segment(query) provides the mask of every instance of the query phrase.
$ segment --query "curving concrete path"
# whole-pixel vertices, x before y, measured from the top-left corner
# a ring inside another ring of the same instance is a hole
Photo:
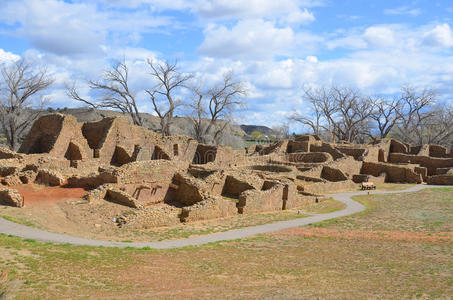
[[[109,247],[134,247],[139,248],[148,247],[156,249],[163,249],[178,248],[188,246],[196,246],[214,242],[232,240],[248,237],[255,235],[306,225],[353,214],[363,211],[366,208],[361,204],[351,199],[352,196],[365,195],[366,191],[362,192],[340,193],[328,195],[335,199],[344,203],[346,207],[342,210],[330,213],[318,214],[303,218],[244,228],[189,238],[173,240],[152,242],[135,242],[129,243],[97,240],[81,238],[67,235],[49,232],[8,221],[0,217],[0,233],[45,242],[62,243],[66,243],[74,245],[100,246]],[[448,187],[453,188],[453,186],[442,186],[416,185],[405,190],[399,191],[373,191],[372,194],[386,194],[414,192],[427,188],[444,187]]]

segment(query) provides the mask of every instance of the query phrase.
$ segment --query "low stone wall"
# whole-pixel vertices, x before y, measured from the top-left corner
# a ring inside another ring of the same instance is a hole
[[[137,202],[135,198],[134,198],[125,192],[121,190],[113,188],[109,188],[106,193],[105,198],[108,201],[123,205],[134,208],[142,208],[142,206]]]
[[[429,144],[429,156],[431,157],[442,158],[446,158],[448,157],[447,152],[447,148],[443,147],[443,146],[431,144],[430,146]]]
[[[0,191],[0,204],[7,205],[20,208],[24,206],[24,200],[17,190],[8,188],[1,188]]]
[[[286,151],[289,155],[291,153],[302,152],[308,152],[309,150],[309,142],[307,141],[289,141],[287,145],[287,147]]]
[[[294,196],[289,198],[291,199],[287,201],[285,209],[290,209],[299,208],[310,205],[310,204],[318,202],[325,198],[321,197],[313,196],[301,195],[299,194]]]
[[[453,167],[453,158],[440,158],[424,156],[411,155],[398,153],[391,153],[389,157],[389,162],[394,163],[403,163],[418,164],[423,167],[427,168],[427,172],[428,176],[436,175],[438,168],[442,168]]]
[[[345,181],[320,183],[315,183],[304,186],[304,191],[313,194],[323,194],[352,189],[354,189],[358,187],[358,185],[351,180],[345,180]]]
[[[220,218],[237,215],[238,211],[236,206],[236,202],[230,199],[218,198],[210,199],[204,200],[193,205],[189,207],[182,208],[181,217],[181,222],[190,222]]]
[[[401,183],[422,183],[422,175],[415,172],[415,166],[401,166],[390,164],[384,163],[380,163],[364,162],[362,166],[361,174],[374,175],[372,176],[379,177],[384,171],[387,175],[386,182]]]
[[[336,168],[333,168],[329,166],[324,166],[321,174],[321,178],[325,179],[329,181],[334,182],[344,181],[348,179],[347,175],[341,170]]]
[[[344,147],[340,146],[336,146],[335,148],[344,154],[354,157],[354,159],[359,160],[363,155],[366,149],[362,148]]]
[[[450,172],[451,174],[453,171],[453,167],[450,168],[450,167],[446,168],[439,168],[436,170],[436,174],[434,175],[444,175]]]
[[[24,157],[24,156],[8,149],[3,147],[0,147],[0,160],[7,159],[20,159]]]
[[[129,214],[123,217],[126,223],[125,226],[136,229],[150,229],[155,227],[172,226],[180,224],[181,208],[174,207],[170,206],[157,206],[135,211],[133,214]]]
[[[238,212],[244,214],[251,214],[259,212],[279,210],[283,210],[283,200],[284,186],[280,184],[276,184],[271,188],[265,191],[251,190],[244,191],[239,197],[238,206]]]
[[[453,175],[433,175],[435,176],[430,176],[427,178],[427,182],[428,184],[437,185],[453,185]]]
[[[345,155],[338,150],[334,148],[331,144],[319,141],[317,141],[315,142],[310,144],[310,152],[326,152],[330,154],[336,160],[345,157]]]
[[[400,153],[407,154],[408,152],[408,147],[403,143],[399,141],[392,139],[390,143],[390,153]]]
[[[362,166],[362,162],[356,160],[352,157],[346,157],[332,162],[328,164],[329,167],[339,169],[349,178],[352,178],[352,175],[356,174],[360,174],[360,171]]]
[[[326,162],[331,161],[333,160],[332,156],[328,153],[318,152],[311,152],[309,153],[292,153],[287,155],[287,159],[289,162],[300,163],[322,163]]]
[[[86,176],[82,176],[80,177],[76,176],[68,178],[68,186],[70,187],[74,187],[90,189],[94,189],[104,184],[113,183],[117,183],[118,181],[117,177],[115,176],[110,172],[102,172],[98,174],[93,174]]]
[[[60,186],[65,184],[65,178],[60,174],[54,171],[45,169],[39,171],[36,177],[36,182],[42,184],[53,186]]]
[[[380,175],[382,176],[377,177],[370,175],[362,174],[354,175],[352,180],[356,183],[359,184],[365,182],[372,182],[375,184],[380,184],[385,183],[386,178],[386,174],[384,173]]]

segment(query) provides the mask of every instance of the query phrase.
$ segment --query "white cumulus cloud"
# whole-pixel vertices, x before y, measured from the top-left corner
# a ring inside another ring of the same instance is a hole
[[[205,39],[199,48],[199,53],[213,57],[248,58],[258,59],[269,58],[278,55],[287,55],[290,47],[294,41],[294,33],[292,29],[288,27],[280,28],[276,27],[275,23],[258,19],[253,20],[246,20],[240,21],[230,29],[225,26],[212,25],[205,30]]]
[[[16,61],[20,59],[20,56],[10,52],[4,50],[0,48],[0,63],[7,62],[12,62]]]
[[[424,44],[434,47],[444,47],[448,48],[453,46],[453,34],[449,24],[441,24],[443,25],[438,25],[433,29],[425,33],[424,38]]]
[[[365,33],[363,35],[368,44],[374,47],[386,47],[390,46],[395,43],[393,42],[395,41],[393,32],[390,28],[382,26],[374,26],[366,29]]]

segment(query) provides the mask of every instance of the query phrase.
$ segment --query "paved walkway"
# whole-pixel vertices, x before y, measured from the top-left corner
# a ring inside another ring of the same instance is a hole
[[[344,203],[346,207],[342,210],[330,213],[318,214],[309,217],[244,228],[189,238],[174,240],[151,242],[135,242],[131,243],[95,240],[75,237],[67,235],[49,232],[11,222],[0,217],[0,233],[7,234],[23,238],[33,239],[38,241],[60,243],[66,243],[74,245],[102,246],[107,247],[134,247],[139,248],[148,247],[156,249],[166,249],[183,247],[188,246],[196,246],[214,242],[239,239],[270,232],[306,225],[331,219],[350,215],[365,210],[363,205],[351,199],[352,196],[363,195],[367,192],[355,192],[351,193],[340,193],[328,195],[335,199]],[[400,193],[415,192],[427,188],[438,187],[440,186],[421,185],[417,185],[402,191],[373,191],[372,194]],[[453,187],[453,186],[441,186],[444,187]]]

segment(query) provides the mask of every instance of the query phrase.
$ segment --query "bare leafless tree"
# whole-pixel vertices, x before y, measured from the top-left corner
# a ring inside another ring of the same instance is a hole
[[[280,139],[286,139],[290,138],[290,129],[289,124],[288,122],[284,122],[284,123],[280,125],[272,126],[272,130],[275,134],[275,138]]]
[[[96,92],[100,93],[100,101],[92,101],[82,98],[77,91],[75,84],[67,85],[67,95],[77,101],[84,103],[93,108],[96,112],[100,108],[106,108],[115,109],[129,115],[134,125],[143,126],[143,121],[136,102],[136,93],[129,87],[129,69],[124,59],[122,62],[117,62],[110,70],[106,70],[103,75],[101,80],[97,81],[89,80],[88,83],[90,88],[96,93]]]
[[[323,116],[326,120],[330,120],[324,116],[326,116],[322,106],[324,101],[326,100],[325,95],[325,90],[322,91],[323,95],[320,97],[314,95],[312,91],[309,90],[305,91],[306,99],[311,105],[310,110],[311,108],[311,113],[304,114],[294,111],[288,118],[289,121],[295,121],[303,125],[308,127],[312,130],[315,135],[320,135],[323,128],[322,124]],[[326,114],[330,116],[330,113]],[[331,131],[328,132],[332,133]]]
[[[367,128],[367,120],[370,116],[373,107],[372,103],[368,97],[363,96],[359,90],[350,88],[334,87],[332,89],[332,94],[334,99],[334,103],[338,110],[338,117],[334,123],[335,136],[340,140],[351,142],[355,141],[356,137],[364,133],[362,128]]]
[[[232,114],[237,108],[246,106],[242,99],[247,93],[247,91],[243,83],[239,81],[235,81],[232,73],[228,73],[223,76],[223,81],[204,91],[199,87],[192,89],[194,93],[194,100],[191,106],[193,110],[191,118],[195,137],[199,142],[208,143],[207,137],[211,137],[214,143],[218,143],[221,136],[226,128],[230,123]]]
[[[424,126],[427,132],[426,139],[426,143],[438,144],[443,145],[449,147],[453,146],[453,105],[449,105],[444,103],[435,106],[429,118],[425,119]]]
[[[370,131],[368,135],[374,139],[381,139],[386,138],[397,124],[401,120],[402,116],[401,110],[403,109],[404,105],[401,99],[397,97],[391,99],[376,97],[372,101],[374,106],[372,111],[370,117],[376,125],[377,132],[377,136]]]
[[[12,64],[1,69],[2,80],[0,83],[0,119],[2,131],[6,138],[9,147],[13,150],[17,149],[18,144],[28,128],[34,122],[41,112],[45,102],[45,98],[40,93],[49,87],[55,81],[49,75],[45,68],[40,68],[33,64],[22,59]]]
[[[369,98],[363,96],[358,90],[350,88],[332,86],[331,88],[327,89],[323,87],[316,89],[310,89],[305,91],[304,99],[311,105],[312,115],[293,114],[290,119],[301,123],[306,126],[311,127],[314,133],[319,135],[326,130],[329,134],[332,142],[336,140],[344,140],[350,142],[354,141],[359,135],[363,135],[363,129],[368,127],[368,119],[372,110],[372,103]]]
[[[315,133],[319,135],[322,129],[328,132],[330,136],[331,141],[334,142],[335,140],[335,136],[334,132],[335,126],[335,117],[338,111],[338,107],[336,107],[335,103],[335,99],[332,94],[334,89],[327,89],[323,87],[316,89],[309,89],[305,91],[305,99],[311,104],[315,114],[316,125],[316,129]],[[324,125],[321,123],[322,117],[326,123],[327,121],[327,125]]]
[[[172,123],[175,109],[183,103],[176,98],[177,91],[183,88],[187,88],[188,81],[193,78],[193,74],[184,74],[179,71],[177,64],[177,62],[171,63],[167,61],[165,62],[158,62],[148,59],[148,63],[151,69],[151,75],[156,83],[151,90],[146,90],[152,102],[154,110],[159,118],[160,122],[161,132],[163,136],[167,136],[171,135],[170,127]]]
[[[427,129],[425,125],[427,121],[431,118],[434,112],[431,107],[435,102],[436,96],[433,90],[427,89],[417,92],[413,87],[403,87],[401,95],[401,100],[403,107],[400,111],[400,118],[399,125],[394,132],[397,137],[403,141],[412,144],[423,144],[426,140],[426,133]]]
[[[93,110],[95,114],[101,116],[103,119],[105,116],[100,110],[102,107],[102,103],[98,103],[88,100],[84,98],[79,94],[77,86],[77,82],[74,81],[72,84],[66,84],[66,92],[67,96],[77,101],[85,104],[85,105]]]

